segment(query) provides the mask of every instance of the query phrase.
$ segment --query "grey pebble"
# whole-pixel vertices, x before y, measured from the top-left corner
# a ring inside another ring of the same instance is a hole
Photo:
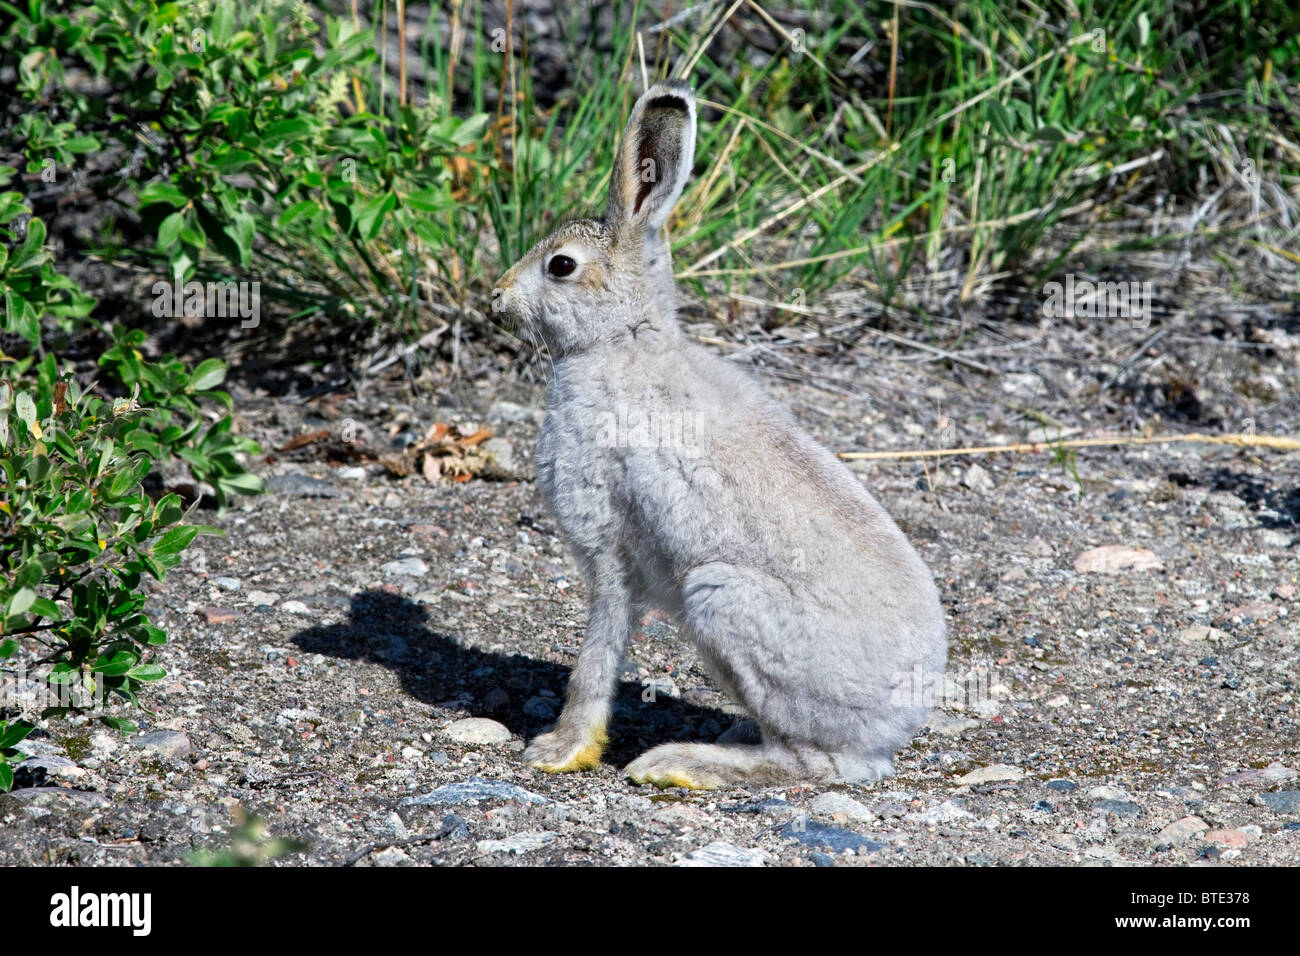
[[[1270,808],[1278,812],[1289,813],[1300,813],[1300,791],[1276,791],[1259,794],[1259,799]]]
[[[555,716],[555,711],[553,705],[545,699],[537,696],[528,699],[522,708],[525,715],[544,720],[552,720]]]
[[[166,731],[154,731],[132,737],[131,742],[141,748],[172,757],[183,757],[194,751],[191,742],[186,734],[178,732]]]
[[[764,865],[768,855],[761,850],[741,848],[721,841],[715,841],[686,854],[676,865],[686,867],[758,867]]]
[[[479,841],[476,848],[478,853],[482,855],[494,853],[507,853],[519,855],[539,849],[555,842],[557,838],[555,832],[545,831],[524,831],[499,840],[485,840]]]
[[[442,786],[427,794],[402,799],[398,806],[460,805],[475,801],[514,801],[526,803],[541,804],[552,802],[547,798],[513,784],[476,777],[472,777],[467,780]]]
[[[418,557],[408,557],[383,564],[380,569],[382,574],[389,577],[403,576],[414,577],[424,577],[428,572],[428,564]]]
[[[330,484],[302,473],[287,473],[289,474],[273,475],[266,479],[264,483],[267,492],[310,497],[332,498],[339,497],[341,493]]]
[[[825,848],[837,852],[843,852],[850,849],[859,852],[875,852],[886,848],[887,844],[867,839],[859,834],[841,827],[824,825],[814,821],[802,818],[788,822],[777,830],[777,834],[788,839],[793,839],[807,846]]]

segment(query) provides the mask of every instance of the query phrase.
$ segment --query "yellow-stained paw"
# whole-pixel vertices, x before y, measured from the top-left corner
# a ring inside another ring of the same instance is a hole
[[[547,773],[560,773],[590,770],[599,766],[607,741],[606,731],[602,728],[590,731],[586,743],[570,743],[554,732],[541,735],[532,742],[524,753],[524,760],[531,765]]]
[[[711,790],[728,785],[731,781],[726,774],[726,768],[719,763],[715,752],[723,748],[700,744],[664,744],[652,749],[628,765],[623,773],[637,783],[649,783],[661,788],[678,787],[696,790]]]
[[[698,790],[714,790],[718,785],[710,782],[695,780],[682,772],[667,772],[630,777],[637,783],[644,784],[651,784],[662,789],[677,787]]]

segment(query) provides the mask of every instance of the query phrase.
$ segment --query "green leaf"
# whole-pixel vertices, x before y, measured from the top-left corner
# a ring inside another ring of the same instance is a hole
[[[27,721],[18,720],[6,723],[0,722],[0,750],[8,749],[24,739],[35,730],[35,726]]]
[[[281,227],[285,227],[304,216],[315,216],[321,208],[315,200],[306,199],[293,204],[280,214],[278,223]]]
[[[106,676],[119,676],[127,673],[138,663],[138,655],[128,651],[119,651],[110,656],[103,655],[92,665],[91,670]]]
[[[235,173],[247,166],[257,164],[257,159],[250,151],[239,149],[233,149],[214,157],[213,163],[220,175],[229,175]]]
[[[32,425],[36,421],[37,413],[35,404],[30,394],[26,392],[19,392],[16,397],[15,402],[15,408],[20,418],[30,429]]]
[[[25,587],[19,589],[11,595],[5,614],[8,617],[25,613],[35,603],[37,596],[34,590]]]
[[[14,774],[8,763],[0,759],[0,792],[9,792],[12,788],[14,780]]]
[[[164,203],[175,208],[184,207],[189,200],[182,191],[170,182],[158,182],[149,184],[140,193],[140,205],[145,206],[156,203]]]
[[[143,681],[153,681],[158,680],[166,676],[166,671],[162,666],[155,664],[142,664],[133,668],[127,672],[127,676],[133,679]]]
[[[168,215],[161,223],[158,230],[157,249],[164,251],[170,249],[177,241],[185,224],[185,214],[181,211],[175,211]]]
[[[125,734],[136,732],[137,727],[132,721],[120,718],[105,716],[100,716],[100,721],[111,728]]]
[[[154,545],[153,549],[155,556],[162,557],[178,553],[186,548],[190,544],[200,531],[199,526],[187,525],[173,528],[160,537]]]
[[[293,117],[273,123],[267,128],[262,137],[263,144],[267,147],[274,147],[290,141],[301,139],[313,133],[316,127],[314,123],[304,118],[298,117]]]
[[[227,366],[221,359],[210,358],[201,362],[195,369],[190,378],[189,387],[194,390],[205,390],[214,388],[222,382],[226,376]]]
[[[108,492],[110,500],[117,500],[127,495],[138,483],[137,474],[133,468],[126,468],[114,476]]]

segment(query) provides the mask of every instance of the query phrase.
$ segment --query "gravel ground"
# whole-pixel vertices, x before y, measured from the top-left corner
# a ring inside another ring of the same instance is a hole
[[[0,864],[183,864],[196,849],[228,847],[241,813],[256,813],[271,835],[306,841],[277,865],[883,865],[1263,865],[1300,863],[1300,747],[1295,696],[1300,639],[1300,454],[1193,444],[1090,449],[1077,457],[1078,478],[1047,454],[854,463],[934,569],[951,623],[950,677],[962,694],[943,694],[927,727],[898,758],[897,776],[874,785],[662,792],[628,783],[618,769],[654,743],[714,738],[736,718],[670,622],[647,618],[631,643],[605,762],[597,772],[549,776],[520,764],[524,742],[554,721],[583,632],[585,591],[530,478],[543,393],[517,378],[404,404],[393,390],[296,402],[236,388],[242,429],[273,449],[306,430],[355,428],[364,442],[411,441],[434,421],[493,428],[504,480],[429,484],[419,474],[395,480],[376,464],[331,464],[308,449],[255,462],[272,491],[214,518],[227,537],[200,539],[150,600],[170,639],[158,658],[169,674],[146,698],[155,715],[130,739],[83,720],[56,721],[28,740],[19,790],[0,798]],[[1190,326],[1145,352],[1112,384],[1113,368],[1149,335],[1080,328],[975,330],[961,347],[996,375],[890,343],[867,342],[835,361],[810,357],[801,365],[771,340],[730,346],[738,360],[755,362],[808,428],[832,448],[881,450],[1042,437],[1018,409],[1031,405],[1085,434],[1117,430],[1298,432],[1300,326],[1274,323],[1256,348],[1216,340],[1220,332]]]

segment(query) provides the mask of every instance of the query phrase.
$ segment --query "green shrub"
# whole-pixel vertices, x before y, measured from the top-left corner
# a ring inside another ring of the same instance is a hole
[[[134,729],[130,721],[108,712],[113,696],[140,707],[137,693],[144,683],[164,677],[164,669],[151,660],[151,649],[165,642],[165,633],[148,620],[141,583],[145,574],[160,581],[195,536],[215,529],[185,524],[180,497],[171,493],[153,503],[141,485],[152,464],[151,455],[135,446],[148,412],[126,397],[110,402],[83,392],[71,376],[55,377],[52,356],[19,386],[0,380],[0,657],[7,673],[33,680],[54,702],[41,711],[42,718],[83,710],[123,732]],[[0,720],[0,790],[12,786],[11,748],[33,729],[30,721]],[[21,374],[30,360],[10,367]]]

